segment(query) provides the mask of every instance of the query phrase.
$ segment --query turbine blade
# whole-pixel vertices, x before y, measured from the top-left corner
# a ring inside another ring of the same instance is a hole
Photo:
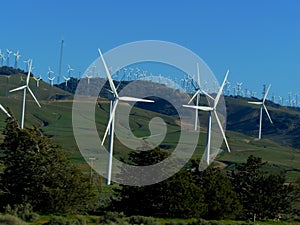
[[[249,104],[262,105],[264,103],[262,102],[248,102]]]
[[[217,114],[216,110],[214,110],[214,113],[218,124],[224,140],[226,144],[228,151],[229,153],[230,151],[230,150],[227,140],[226,136],[221,123]]]
[[[27,78],[26,83],[27,87],[29,85],[29,81],[32,68],[32,60],[30,60],[29,63],[29,68]]]
[[[227,81],[227,78],[229,74],[229,70],[228,69],[222,84],[216,97],[215,100],[214,104],[214,108],[216,108],[217,105],[221,95],[223,91],[223,89]]]
[[[116,99],[114,103],[112,111],[111,111],[109,120],[106,130],[104,134],[104,136],[102,140],[101,145],[103,145],[107,135],[110,129],[110,126],[115,116],[115,112],[117,107],[118,101],[118,99]]]
[[[123,101],[136,102],[147,102],[152,103],[155,101],[151,100],[144,99],[132,97],[122,96],[123,97],[119,97],[119,100]]]
[[[202,106],[187,105],[183,105],[183,107],[197,109],[204,111],[211,111],[214,109],[212,107]]]
[[[263,103],[264,103],[269,92],[271,85],[271,83],[268,87],[268,88],[265,94],[263,99]]]
[[[273,124],[273,122],[268,111],[266,106],[263,104],[263,106],[268,117],[271,123]]]
[[[117,98],[118,98],[117,90],[116,89],[112,79],[108,68],[103,56],[101,51],[99,47],[98,50],[98,51],[102,60],[104,66],[106,71],[109,83],[112,90]]]
[[[12,92],[16,91],[21,90],[27,87],[26,85],[22,86],[11,90],[8,92]]]
[[[12,117],[11,116],[5,108],[0,104],[0,108],[8,117]]]
[[[214,98],[205,91],[203,90],[200,91],[203,92],[205,95],[213,100],[216,100]]]
[[[191,103],[198,94],[200,94],[201,90],[199,89],[193,96],[188,103],[189,105]]]
[[[39,107],[41,108],[41,106],[33,93],[29,87],[29,85],[27,88],[31,95],[34,99]]]

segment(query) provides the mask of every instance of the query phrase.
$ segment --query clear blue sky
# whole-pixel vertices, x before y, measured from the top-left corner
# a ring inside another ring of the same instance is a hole
[[[230,0],[226,1],[221,0],[203,1],[198,0],[190,1],[151,0],[145,1],[138,0],[130,1],[102,1],[98,0],[72,1],[54,0],[44,1],[32,0],[20,1],[1,1],[0,10],[1,27],[0,38],[0,48],[3,52],[7,48],[15,51],[19,50],[21,55],[20,61],[24,66],[23,59],[32,58],[35,69],[33,73],[40,74],[45,78],[49,65],[57,74],[59,61],[60,40],[64,38],[65,42],[62,73],[66,73],[68,63],[75,69],[74,73],[83,72],[98,55],[97,50],[98,46],[105,52],[121,44],[141,40],[155,39],[173,42],[188,48],[196,53],[205,61],[221,82],[227,68],[231,70],[230,79],[231,83],[243,82],[245,87],[261,92],[262,84],[273,84],[270,93],[287,97],[287,92],[300,93],[300,2],[296,0],[282,1],[270,0],[234,1]],[[15,62],[11,58],[11,65]]]

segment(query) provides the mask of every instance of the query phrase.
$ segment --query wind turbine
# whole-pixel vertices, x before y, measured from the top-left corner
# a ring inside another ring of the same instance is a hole
[[[48,67],[47,75],[49,78],[51,74],[54,73],[51,69],[52,68]]]
[[[217,121],[219,128],[221,132],[227,148],[229,153],[230,151],[230,149],[221,123],[218,115],[217,110],[218,103],[220,99],[224,87],[226,83],[229,72],[229,69],[226,74],[223,82],[216,96],[213,100],[213,106],[197,106],[187,105],[183,105],[183,107],[191,108],[209,112],[208,120],[207,133],[206,152],[206,162],[209,166],[210,160],[210,151],[211,135],[212,119],[212,115],[213,113]]]
[[[39,87],[39,81],[41,80],[41,76],[37,77],[33,76],[35,77],[33,77],[36,82],[36,87]]]
[[[65,81],[65,86],[67,87],[68,82],[70,79],[70,77],[67,77],[63,76],[63,77]]]
[[[192,83],[196,91],[196,92],[193,96],[188,103],[189,104],[193,101],[196,96],[196,106],[199,106],[199,104],[201,92],[204,93],[204,94],[212,99],[213,99],[210,95],[201,88],[200,77],[200,72],[198,62],[197,65],[197,85],[198,85],[197,87]],[[198,110],[200,109],[196,108],[195,109],[195,122],[194,127],[195,131],[197,130],[198,120]],[[200,127],[200,122],[199,124],[199,129]]]
[[[273,123],[273,122],[265,105],[265,101],[271,86],[272,85],[269,85],[267,90],[264,95],[262,101],[258,102],[248,102],[248,103],[256,105],[260,105],[260,112],[259,129],[259,134],[258,139],[261,139],[262,123],[262,117],[263,107],[268,117],[270,122],[271,122],[272,125]]]
[[[90,80],[92,77],[93,76],[89,76],[87,73],[85,76],[87,79],[87,83],[90,84]]]
[[[48,79],[50,81],[50,85],[53,86],[53,82],[55,78],[55,77],[50,78],[49,76]]]
[[[29,69],[26,81],[26,84],[23,86],[10,90],[10,92],[18,91],[19,90],[23,90],[23,101],[22,106],[21,123],[21,129],[25,128],[24,127],[24,120],[25,112],[26,96],[26,91],[28,90],[31,95],[36,102],[39,107],[41,107],[41,106],[37,100],[35,96],[31,90],[29,86],[30,77],[32,65],[32,60],[30,60]]]
[[[14,67],[16,70],[18,66],[18,62],[21,55],[20,55],[18,50],[15,54],[14,52],[15,59],[15,63]]]
[[[1,65],[2,67],[5,60],[5,56],[4,55],[1,51],[0,49],[0,51]]]
[[[30,59],[22,61],[24,62],[26,66],[26,69],[28,72],[29,64]]]
[[[68,78],[70,78],[71,71],[75,70],[74,69],[70,67],[72,66],[68,65],[68,71],[67,69],[68,73]]]
[[[111,77],[110,72],[105,61],[103,56],[99,48],[98,47],[98,51],[102,60],[107,76],[109,83],[111,89],[112,97],[111,101],[113,102],[111,111],[108,124],[101,144],[103,145],[107,135],[110,130],[109,149],[108,167],[107,170],[107,182],[108,186],[111,182],[112,161],[113,155],[113,148],[114,134],[114,130],[115,112],[118,105],[119,101],[130,102],[154,102],[153,100],[149,100],[132,97],[122,96],[122,97],[118,95],[117,90],[115,86]]]
[[[12,53],[13,52],[7,49],[6,51],[7,53],[7,66],[9,66],[9,58]]]

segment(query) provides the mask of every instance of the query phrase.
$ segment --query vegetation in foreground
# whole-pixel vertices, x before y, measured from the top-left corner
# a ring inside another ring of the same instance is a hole
[[[54,144],[37,129],[20,129],[16,119],[8,119],[6,128],[3,133],[5,137],[1,147],[0,196],[0,206],[3,212],[22,219],[29,222],[38,224],[40,214],[60,214],[71,215],[67,217],[54,216],[39,224],[89,224],[83,217],[70,216],[78,213],[99,215],[91,224],[217,224],[222,222],[209,222],[203,219],[211,220],[234,219],[248,221],[282,219],[295,218],[300,212],[293,209],[292,204],[299,195],[299,187],[285,182],[285,174],[280,172],[275,174],[268,172],[268,163],[263,162],[261,158],[250,156],[246,162],[239,165],[232,171],[227,172],[215,167],[210,167],[204,171],[198,171],[196,162],[192,161],[178,173],[165,181],[150,186],[136,187],[114,185],[109,199],[106,204],[103,204],[100,191],[92,186],[87,177],[72,165],[63,154],[60,147]],[[151,151],[130,152],[130,159],[133,164],[141,166],[157,163],[166,158],[169,153],[158,148]],[[0,217],[6,221],[14,221],[12,217],[5,215]],[[186,220],[177,221],[176,217],[186,219]],[[12,224],[9,222],[4,222],[1,224]]]

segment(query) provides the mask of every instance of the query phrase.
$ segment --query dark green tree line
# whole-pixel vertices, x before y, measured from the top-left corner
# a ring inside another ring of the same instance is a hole
[[[6,128],[3,133],[5,136],[3,143],[1,146],[2,155],[1,160],[4,166],[4,170],[0,177],[0,203],[2,207],[8,204],[12,205],[28,203],[32,205],[35,211],[44,212],[67,212],[72,213],[89,210],[92,205],[92,199],[94,196],[87,178],[77,169],[69,163],[68,159],[64,155],[61,148],[53,143],[50,139],[46,137],[37,129],[20,129],[15,119],[8,119]]]

